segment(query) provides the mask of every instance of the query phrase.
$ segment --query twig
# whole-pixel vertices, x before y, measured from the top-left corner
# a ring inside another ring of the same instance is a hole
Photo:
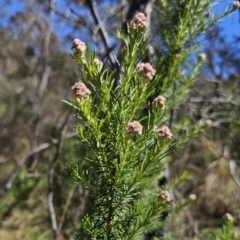
[[[153,7],[155,0],[149,0],[146,5],[145,9],[146,17],[147,15],[147,20],[148,30],[150,30],[151,26],[150,27],[151,23],[151,15],[153,8]]]
[[[229,165],[230,173],[232,177],[239,189],[240,189],[240,179],[238,175],[239,174],[235,174],[237,173],[235,172],[237,168],[236,163],[236,161],[231,159],[232,160],[228,160]]]
[[[62,214],[59,221],[58,231],[58,235],[60,235],[62,227],[66,214],[72,198],[75,190],[76,186],[70,190],[65,204],[63,210]]]
[[[58,143],[56,142],[47,142],[40,145],[35,148],[28,154],[25,157],[18,161],[17,165],[16,165],[8,178],[8,179],[4,187],[5,188],[0,189],[0,196],[2,196],[8,192],[12,187],[15,180],[21,168],[26,162],[26,161],[34,156],[34,155],[39,153],[49,148],[53,145],[55,145]],[[76,133],[72,132],[73,133],[66,134],[66,139],[68,139],[76,136]]]
[[[122,4],[121,9],[121,20],[123,24],[126,20],[126,11],[127,1],[125,0],[121,0],[121,6]]]
[[[5,185],[3,189],[0,189],[0,196],[3,196],[7,191],[11,189],[14,181],[17,176],[18,173],[21,168],[25,163],[25,162],[36,154],[39,153],[44,150],[49,148],[53,143],[47,142],[48,143],[44,143],[35,148],[25,157],[20,160],[15,167],[9,177],[6,184]]]
[[[35,114],[33,120],[32,148],[36,147],[38,143],[37,142],[39,129],[38,125],[41,112],[42,108],[42,102],[43,94],[47,86],[51,69],[49,65],[49,49],[50,39],[52,31],[54,20],[55,12],[51,10],[50,15],[50,21],[49,26],[45,34],[44,45],[44,69],[43,74],[38,87],[35,99]],[[37,163],[37,159],[33,159],[33,160],[29,168],[30,171],[33,171]],[[50,4],[52,9],[56,8],[55,7],[55,4],[57,0],[51,0]]]
[[[82,17],[81,19],[78,15],[78,21],[74,20],[71,19],[66,16],[67,15],[59,11],[54,8],[51,7],[47,1],[44,1],[44,4],[48,6],[50,10],[54,11],[56,15],[57,15],[63,19],[64,19],[71,22],[75,23],[79,23],[79,19],[81,23],[83,25],[84,27],[86,23]],[[70,9],[68,9],[68,13],[69,11],[72,12],[72,10]]]
[[[57,222],[54,208],[53,201],[53,192],[52,190],[48,192],[47,200],[48,204],[48,209],[51,221],[52,230],[53,234],[53,239],[57,239],[57,230],[58,232],[57,226]],[[49,173],[50,177],[52,175],[53,177],[54,172],[52,168],[51,171]]]
[[[113,48],[110,45],[110,39],[106,29],[103,24],[95,7],[95,3],[93,1],[89,0],[87,0],[86,3],[88,6],[93,18],[96,25],[99,29],[100,35],[105,46],[107,54],[108,55],[110,59],[112,64],[115,65],[116,65],[116,62],[113,56],[110,54]]]
[[[191,232],[188,231],[189,239],[191,239],[195,236],[197,236],[199,240],[200,238],[199,234],[198,234],[196,229],[194,220],[190,212],[191,211],[189,211],[185,208],[182,209],[188,221],[190,228],[190,230]],[[182,196],[181,195],[176,189],[174,192],[174,194],[177,198],[180,203],[181,203]]]
[[[79,20],[83,27],[84,25],[92,34],[93,32],[90,25],[88,24],[87,23],[82,16],[81,16],[72,8],[70,8],[70,12],[76,16],[78,20],[78,21],[75,22],[78,23],[79,23]]]
[[[54,209],[53,200],[53,180],[55,167],[56,163],[59,158],[61,152],[65,137],[69,121],[72,114],[72,109],[70,110],[62,126],[61,131],[60,137],[58,142],[56,146],[56,151],[54,156],[50,164],[50,169],[48,175],[48,194],[47,198],[48,204],[48,209],[51,221],[53,236],[54,239],[57,239],[58,235],[58,230],[56,217]]]
[[[101,20],[100,19],[100,18],[96,9],[95,6],[94,2],[90,0],[87,0],[86,2],[89,8],[95,22],[96,26],[99,26],[99,29],[101,37],[107,50],[111,48],[110,46],[108,33],[107,32]]]

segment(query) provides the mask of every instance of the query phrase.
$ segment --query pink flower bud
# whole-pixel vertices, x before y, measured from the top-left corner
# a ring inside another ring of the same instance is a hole
[[[161,193],[157,194],[158,199],[163,201],[170,202],[171,201],[171,197],[169,192],[167,191],[162,191]]]
[[[76,96],[82,97],[84,98],[88,98],[90,96],[91,92],[86,86],[83,82],[78,82],[74,84],[71,88]]]
[[[136,29],[145,30],[147,29],[147,19],[145,15],[143,14],[145,13],[139,13],[135,15],[133,19],[133,21],[131,21],[130,26],[132,29]]]
[[[237,8],[240,8],[240,2],[238,1],[234,1],[233,6]]]
[[[142,132],[143,126],[137,121],[132,121],[134,122],[129,122],[126,128],[126,131],[129,136],[133,136],[137,134],[142,134]]]
[[[234,221],[234,217],[229,213],[225,213],[223,217],[224,220],[233,222]]]
[[[154,127],[154,130],[157,134],[159,138],[164,139],[171,139],[173,135],[170,130],[167,126],[163,126],[165,127],[159,128]]]
[[[210,127],[211,125],[212,127],[212,120],[209,119],[205,121],[205,124]]]
[[[156,71],[152,66],[150,63],[141,63],[138,67],[138,72],[144,79],[148,80],[152,80],[152,79],[156,73]]]
[[[190,200],[195,201],[197,198],[198,197],[194,194],[190,194],[189,197]]]
[[[152,104],[153,104],[157,106],[161,109],[163,110],[165,107],[165,103],[166,99],[164,97],[160,95],[159,97],[158,95],[158,97],[154,99]]]
[[[206,59],[206,54],[204,53],[202,53],[198,55],[198,59],[202,60],[200,61],[205,61]]]
[[[85,43],[78,39],[74,39],[72,43],[72,49],[76,50],[75,51],[83,53],[85,51],[86,47]]]

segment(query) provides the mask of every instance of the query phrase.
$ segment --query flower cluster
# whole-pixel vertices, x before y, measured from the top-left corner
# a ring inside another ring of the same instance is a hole
[[[78,82],[74,84],[71,88],[76,96],[82,97],[84,98],[88,98],[91,93],[91,92],[86,86],[83,82]]]
[[[145,15],[143,14],[145,13],[139,13],[135,15],[133,19],[133,21],[131,21],[130,26],[132,29],[136,29],[145,30],[147,29],[147,19]]]
[[[202,53],[198,55],[198,59],[202,61],[205,61],[206,59],[206,54],[204,53]]]
[[[159,138],[164,139],[171,139],[173,135],[170,130],[167,126],[162,126],[164,127],[160,128],[155,127],[154,130],[157,134]]]
[[[141,63],[140,65],[139,63],[138,70],[139,75],[141,75],[144,79],[148,80],[152,80],[152,79],[156,73],[156,71],[152,66],[150,63]]]
[[[207,119],[205,122],[206,125],[210,127],[211,125],[212,127],[212,123],[213,124],[211,119]]]
[[[160,95],[154,99],[152,104],[156,106],[161,107],[159,108],[163,110],[165,107],[165,103],[166,99],[162,96]]]
[[[143,126],[137,121],[132,121],[134,122],[129,122],[126,128],[126,131],[129,136],[133,136],[137,134],[142,134],[142,132]]]
[[[240,8],[240,2],[238,1],[236,1],[232,4],[235,6],[233,7]]]
[[[157,198],[160,200],[164,201],[169,202],[171,201],[171,197],[169,192],[167,191],[162,191],[161,193],[157,194]]]
[[[229,213],[225,213],[223,217],[224,220],[232,222],[234,221],[234,217]]]
[[[85,51],[86,47],[85,43],[80,40],[81,39],[74,39],[72,43],[72,49],[73,49],[78,52],[83,53]]]
[[[197,198],[198,197],[194,194],[190,194],[189,197],[190,200],[195,201]]]

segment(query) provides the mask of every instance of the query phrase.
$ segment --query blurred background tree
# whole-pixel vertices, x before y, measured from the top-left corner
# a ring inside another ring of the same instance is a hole
[[[78,77],[77,67],[69,55],[71,42],[75,38],[79,38],[96,49],[98,57],[117,67],[111,54],[112,50],[119,58],[123,50],[121,43],[117,42],[114,33],[117,28],[126,29],[126,22],[129,22],[138,10],[147,13],[152,36],[148,59],[161,57],[166,47],[162,37],[161,24],[170,29],[176,24],[174,13],[166,20],[160,1],[149,0],[81,1],[72,0],[62,1],[51,0],[41,1],[20,0],[8,1],[1,2],[0,45],[0,147],[0,239],[52,239],[52,231],[56,231],[58,235],[57,239],[73,239],[75,231],[79,228],[79,220],[84,211],[84,203],[87,193],[80,185],[74,185],[65,168],[71,162],[80,161],[88,153],[75,139],[73,129],[74,123],[73,114],[60,100],[69,98],[71,87]],[[183,104],[175,108],[172,114],[171,124],[174,128],[179,121],[186,119],[186,128],[182,130],[187,133],[188,128],[206,120],[212,120],[211,130],[185,144],[172,158],[167,177],[173,179],[187,169],[193,173],[192,178],[179,186],[174,192],[176,203],[194,193],[197,197],[196,201],[169,223],[165,233],[170,232],[179,239],[202,239],[206,233],[221,226],[221,216],[228,211],[235,217],[235,225],[239,227],[240,169],[239,152],[238,148],[240,140],[239,117],[240,104],[239,91],[240,58],[238,45],[239,37],[228,40],[218,26],[212,26],[198,41],[203,43],[207,59],[203,69]],[[210,17],[210,11],[205,17]],[[188,64],[192,64],[190,58]]]

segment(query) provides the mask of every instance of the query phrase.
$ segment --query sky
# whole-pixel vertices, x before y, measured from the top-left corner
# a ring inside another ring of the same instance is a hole
[[[224,33],[226,33],[226,37],[230,39],[234,36],[239,36],[240,34],[240,24],[239,20],[240,18],[240,14],[238,10],[237,9],[234,13],[226,17],[222,21],[218,22],[218,26],[219,25],[224,29]],[[221,13],[227,5],[225,4],[229,4],[233,2],[233,1],[230,2],[224,1],[220,3],[217,6],[213,7],[211,11],[215,12],[216,13]]]
[[[227,17],[226,17],[221,21],[217,23],[222,27],[224,32],[229,40],[234,36],[239,36],[240,34],[240,23],[239,21],[240,17],[240,13],[239,11],[235,11],[234,13]],[[229,1],[221,0],[216,2],[212,6],[211,10],[209,10],[215,14],[221,13],[224,9],[224,8],[230,4],[234,1]],[[11,15],[23,9],[21,3],[19,3],[19,0],[12,0],[12,4],[8,8],[8,14]],[[67,31],[63,26],[56,26],[55,24],[54,29],[55,30],[59,33],[64,30]],[[0,3],[0,8],[4,5]],[[6,25],[7,23],[2,22],[2,24]],[[58,4],[61,4],[61,1],[59,1]],[[1,19],[1,14],[0,16],[0,21]]]

